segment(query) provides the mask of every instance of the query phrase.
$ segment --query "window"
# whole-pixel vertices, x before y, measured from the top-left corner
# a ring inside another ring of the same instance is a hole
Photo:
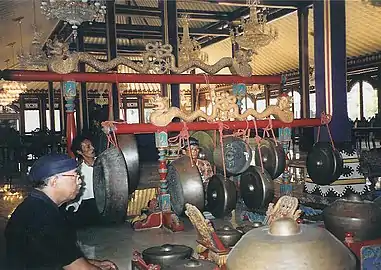
[[[355,83],[347,95],[347,103],[348,117],[353,121],[361,118],[360,113],[360,83],[358,82],[356,83]]]
[[[256,103],[256,110],[259,112],[263,112],[266,108],[266,101],[263,99],[259,100],[257,100]]]
[[[378,113],[378,95],[377,90],[373,88],[371,84],[365,81],[360,81],[355,83],[347,94],[347,99],[348,117],[353,121],[357,119],[365,118],[368,119],[374,116]],[[362,97],[362,99],[359,98]]]
[[[40,126],[39,111],[37,110],[25,110],[25,132],[27,133],[31,132],[36,129],[41,127]]]
[[[150,123],[150,119],[149,119],[151,114],[153,110],[152,108],[145,108],[144,111],[144,119],[145,123]]]
[[[363,84],[363,100],[364,106],[363,104],[364,111],[363,113],[365,118],[368,119],[375,116],[378,112],[378,93],[376,89],[374,89],[370,83],[364,81]]]
[[[299,119],[301,116],[301,97],[299,92],[295,91],[292,91],[288,93],[288,95],[293,97],[293,109],[294,117],[295,119]]]
[[[126,111],[126,115],[127,119],[126,119],[128,124],[139,123],[139,109],[137,108],[133,108],[135,109],[127,109]]]
[[[310,93],[310,118],[315,118],[316,116],[316,93]]]
[[[60,114],[60,110],[54,110],[54,117],[55,131],[61,131],[60,124],[60,119],[61,121]],[[46,110],[46,125],[49,130],[51,130],[50,121],[50,111],[48,110]]]
[[[254,108],[254,104],[252,100],[250,99],[252,98],[246,97],[242,99],[241,111],[244,112],[248,109],[252,108],[252,109]],[[248,116],[247,119],[250,120],[254,118],[252,116]]]

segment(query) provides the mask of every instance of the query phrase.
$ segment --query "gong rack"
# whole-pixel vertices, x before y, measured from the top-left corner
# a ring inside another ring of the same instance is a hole
[[[81,82],[131,83],[160,83],[164,84],[195,83],[205,83],[206,79],[205,75],[165,74],[134,74],[112,73],[76,73],[62,74],[46,71],[36,71],[2,70],[0,74],[3,79],[17,81],[53,81],[66,82],[70,81]],[[169,196],[166,192],[166,179],[167,169],[165,155],[165,148],[161,147],[157,145],[159,152],[160,195],[159,200],[161,211],[149,215],[145,222],[137,222],[136,230],[141,230],[164,226],[173,231],[180,231],[184,229],[182,224],[176,215],[171,212],[170,200]],[[184,127],[184,123],[172,122],[165,126],[161,127],[150,124],[130,124],[119,122],[113,122],[113,132],[116,134],[138,134],[149,133],[162,134],[167,139],[167,132],[180,132]],[[284,78],[281,76],[255,76],[245,77],[234,75],[208,75],[207,79],[209,84],[281,84]],[[253,121],[226,121],[222,122],[225,130],[233,130],[254,128],[256,124],[256,128],[267,128],[269,120],[256,120],[255,123]],[[272,128],[295,127],[309,127],[322,125],[321,118],[310,118],[308,119],[297,119],[289,123],[285,123],[279,120],[272,120]],[[221,127],[221,122],[208,122],[191,122],[186,124],[188,131],[196,131],[217,130]],[[67,120],[69,124],[69,119],[74,117],[72,113]],[[75,119],[71,119],[73,123]],[[68,139],[72,138],[68,135]]]

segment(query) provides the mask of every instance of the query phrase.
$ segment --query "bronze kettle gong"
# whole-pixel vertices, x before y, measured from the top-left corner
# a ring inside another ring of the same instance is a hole
[[[334,270],[356,270],[356,258],[346,246],[326,230],[322,228],[311,225],[300,225],[290,218],[282,218],[273,222],[270,227],[269,226],[253,229],[244,235],[238,243],[233,248],[229,254],[227,260],[227,270],[234,270],[271,269],[283,270],[289,269],[300,270],[321,270],[325,269]]]
[[[148,264],[151,264],[163,266],[169,266],[174,264],[181,260],[190,259],[193,253],[193,248],[183,245],[178,245],[166,244],[161,246],[156,246],[145,249],[142,253],[143,260]]]
[[[357,241],[373,240],[381,237],[381,209],[377,204],[371,201],[362,200],[360,196],[356,194],[352,194],[346,198],[337,200],[323,210],[323,216],[325,227],[340,240],[344,241],[346,232],[354,233],[354,239]]]

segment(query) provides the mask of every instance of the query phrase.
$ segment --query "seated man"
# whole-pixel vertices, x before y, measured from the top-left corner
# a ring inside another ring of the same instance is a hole
[[[188,156],[192,159],[194,164],[197,166],[202,178],[203,184],[204,182],[204,187],[206,187],[209,179],[214,174],[210,163],[206,160],[200,159],[199,156],[200,151],[199,144],[198,140],[190,136],[189,141],[189,147],[187,140],[182,150],[183,154]],[[190,150],[189,152],[189,148],[190,146]]]
[[[59,210],[59,206],[75,198],[80,190],[81,180],[76,170],[78,165],[75,160],[61,154],[49,154],[36,161],[30,170],[29,177],[35,188],[30,194],[16,209],[13,213],[9,221],[5,230],[6,246],[6,259],[7,269],[50,269],[48,270],[61,269],[69,270],[76,269],[117,269],[115,264],[107,260],[103,261],[86,259],[77,244],[76,234],[67,223],[67,221]]]

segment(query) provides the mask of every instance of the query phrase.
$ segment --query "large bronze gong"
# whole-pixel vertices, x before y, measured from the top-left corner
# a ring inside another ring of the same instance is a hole
[[[253,229],[244,235],[238,243],[233,248],[230,252],[227,259],[227,270],[249,270],[256,269],[287,270],[291,269],[300,270],[356,270],[356,258],[346,246],[326,230],[317,226],[307,225],[298,225],[293,219],[287,218],[282,218],[275,221],[268,227],[262,227]]]
[[[281,144],[276,144],[273,139],[267,138],[263,138],[260,142],[255,148],[255,166],[261,166],[261,157],[262,159],[263,165],[266,170],[270,175],[272,179],[276,179],[278,177],[284,172],[286,164],[286,155],[283,148]]]
[[[123,154],[128,173],[129,193],[132,194],[136,189],[140,181],[140,172],[139,155],[137,143],[136,138],[134,134],[118,134],[117,136],[118,146]],[[100,136],[99,142],[96,149],[98,153],[101,153],[107,149],[107,137],[103,132]]]
[[[207,191],[207,210],[211,213],[216,217],[219,218],[223,217],[231,212],[236,207],[237,197],[237,192],[236,187],[233,181],[224,178],[224,176],[218,174],[212,176],[209,180]]]
[[[201,149],[201,154],[203,154],[204,155],[206,160],[207,160],[212,164],[214,163],[213,158],[214,145],[212,136],[210,135],[210,131],[209,133],[204,131],[197,131],[193,133],[190,136],[198,140],[200,149]]]
[[[343,161],[341,155],[338,151],[334,149],[330,143],[323,142],[319,142],[314,145],[312,149],[308,154],[306,164],[308,173],[310,177],[313,182],[319,185],[328,185],[337,180],[341,174],[343,166]]]
[[[273,199],[274,193],[274,185],[271,177],[265,169],[262,173],[262,168],[257,166],[250,166],[245,172],[240,175],[240,193],[243,200],[246,206],[251,210],[253,210],[267,207],[268,203]]]
[[[192,166],[189,156],[184,156],[175,160],[168,165],[168,170],[166,179],[168,184],[168,189],[171,199],[172,208],[177,215],[182,215],[185,210],[185,204],[189,203],[195,206],[202,212],[204,209],[205,202],[204,199],[204,191],[202,179],[198,169],[196,165]]]
[[[225,164],[226,172],[231,175],[237,175],[243,173],[250,165],[252,158],[252,151],[249,145],[243,140],[239,138],[233,137],[228,137],[223,139],[224,159]],[[217,145],[214,151],[213,156],[214,162],[217,167],[222,171],[223,165],[222,150],[220,145]]]

